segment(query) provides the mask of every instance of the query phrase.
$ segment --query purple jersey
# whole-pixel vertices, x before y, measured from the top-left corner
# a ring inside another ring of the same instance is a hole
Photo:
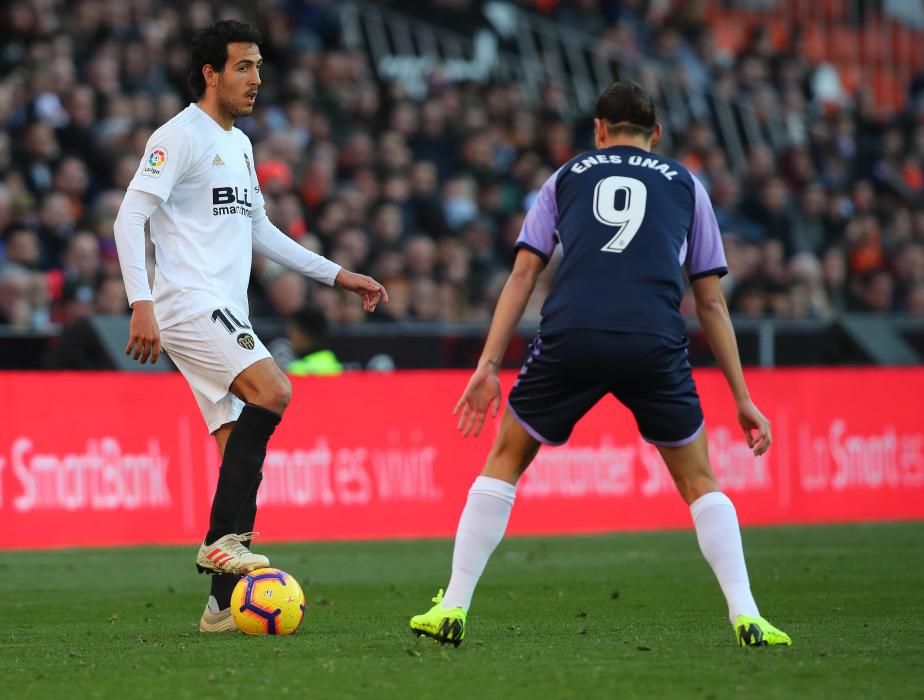
[[[542,332],[579,328],[623,332],[643,332],[674,338],[682,337],[685,324],[679,310],[684,288],[683,268],[691,280],[708,275],[723,275],[728,271],[721,236],[710,200],[701,183],[678,162],[634,147],[616,146],[585,153],[570,160],[545,182],[525,220],[516,244],[548,260],[557,244],[562,244],[562,258],[550,294],[542,309]]]

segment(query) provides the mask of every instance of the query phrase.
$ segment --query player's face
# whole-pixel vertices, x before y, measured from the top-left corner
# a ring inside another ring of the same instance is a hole
[[[262,57],[256,44],[237,42],[228,44],[228,59],[223,70],[219,75],[217,98],[219,103],[224,110],[235,118],[248,115],[252,112],[258,89],[261,84],[260,71],[262,64]]]

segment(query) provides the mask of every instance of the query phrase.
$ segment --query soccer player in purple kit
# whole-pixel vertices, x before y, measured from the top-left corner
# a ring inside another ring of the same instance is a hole
[[[650,152],[662,136],[653,101],[637,83],[615,82],[597,99],[594,128],[596,150],[571,158],[544,183],[522,226],[514,267],[499,298],[480,361],[455,409],[462,435],[478,434],[490,409],[495,416],[502,400],[497,370],[537,280],[559,241],[562,259],[543,309],[541,325],[511,393],[498,435],[481,472],[472,485],[457,529],[449,585],[438,593],[430,610],[409,620],[414,633],[457,645],[464,639],[466,616],[479,578],[506,529],[518,481],[542,445],[565,444],[578,420],[609,392],[632,411],[643,439],[657,447],[681,495],[689,505],[699,545],[724,594],[736,641],[743,646],[790,645],[790,637],[762,618],[751,592],[735,507],[720,489],[710,466],[703,415],[691,373],[680,305],[684,289],[684,269],[692,287],[698,319],[736,402],[739,423],[755,455],[763,455],[771,445],[771,424],[752,402],[742,372],[735,336],[718,279],[728,271],[721,238],[710,200],[701,183],[679,163]]]

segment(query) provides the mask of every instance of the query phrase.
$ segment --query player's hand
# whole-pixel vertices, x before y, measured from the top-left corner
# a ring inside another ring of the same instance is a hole
[[[133,360],[140,360],[140,364],[145,364],[150,356],[152,365],[157,362],[161,352],[160,331],[154,313],[153,303],[149,301],[138,301],[133,304],[130,325],[130,338],[125,350],[125,355],[133,355]]]
[[[336,285],[361,296],[364,311],[369,312],[374,311],[378,302],[388,302],[388,296],[384,287],[371,277],[355,273],[341,268],[335,280]]]
[[[738,404],[738,421],[744,433],[748,446],[752,449],[755,456],[759,456],[767,452],[772,443],[771,425],[769,421],[749,399]]]
[[[471,377],[461,397],[453,410],[453,416],[459,416],[457,427],[463,436],[478,435],[484,423],[487,412],[490,408],[493,416],[497,415],[501,401],[501,392],[500,383],[495,370],[489,365],[479,366]]]

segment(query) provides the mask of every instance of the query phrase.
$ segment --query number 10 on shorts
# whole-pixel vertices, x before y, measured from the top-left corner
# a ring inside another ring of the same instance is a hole
[[[211,315],[211,320],[216,323],[221,323],[230,334],[234,334],[240,330],[250,329],[250,326],[238,320],[228,308],[214,310]]]

